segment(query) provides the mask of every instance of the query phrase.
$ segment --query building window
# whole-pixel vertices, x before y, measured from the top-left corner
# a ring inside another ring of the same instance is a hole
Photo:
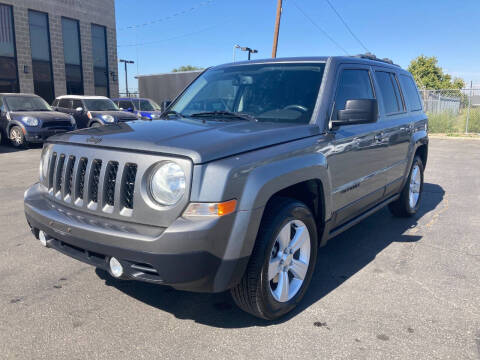
[[[109,91],[108,76],[108,62],[107,51],[106,32],[106,28],[103,26],[92,24],[92,48],[93,56],[94,76],[95,94],[109,97],[110,89]]]
[[[62,18],[62,28],[63,42],[65,66],[66,84],[67,94],[82,95],[84,92],[82,71],[81,50],[80,41],[79,22],[75,20],[64,18]]]
[[[51,60],[48,19],[48,15],[45,13],[29,10],[29,19],[30,37],[32,60],[32,69],[34,84],[34,90],[35,94],[39,95],[49,103],[53,102],[54,96],[53,81]]]
[[[10,6],[0,4],[0,92],[19,92],[17,67],[13,26],[12,6]]]

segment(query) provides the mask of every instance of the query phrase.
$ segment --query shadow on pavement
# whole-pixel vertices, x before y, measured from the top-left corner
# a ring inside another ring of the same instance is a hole
[[[43,144],[30,144],[26,147],[17,148],[11,145],[4,142],[3,141],[0,145],[0,155],[4,153],[22,152],[31,149],[35,149],[42,148]]]
[[[133,281],[122,281],[114,279],[107,273],[101,270],[96,270],[97,275],[105,281],[107,285],[112,286],[134,298],[160,310],[169,312],[179,319],[189,319],[206,325],[223,328],[238,328],[254,326],[266,326],[286,321],[320,300],[372,261],[384,249],[393,242],[415,242],[421,239],[421,236],[404,235],[407,230],[416,226],[419,218],[432,211],[442,202],[445,193],[442,187],[435,184],[425,183],[422,196],[422,204],[419,211],[415,217],[403,219],[396,218],[390,215],[388,209],[383,209],[330,241],[325,247],[319,250],[317,265],[309,290],[297,309],[287,316],[276,322],[269,322],[254,318],[238,309],[228,292],[217,294],[203,294],[178,291],[169,287]]]

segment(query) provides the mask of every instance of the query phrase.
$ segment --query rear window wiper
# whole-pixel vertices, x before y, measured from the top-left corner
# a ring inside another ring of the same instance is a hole
[[[244,113],[225,111],[214,111],[212,112],[205,112],[195,113],[188,116],[193,117],[215,117],[220,116],[241,119],[254,122],[258,122],[258,119],[257,119],[251,115]]]

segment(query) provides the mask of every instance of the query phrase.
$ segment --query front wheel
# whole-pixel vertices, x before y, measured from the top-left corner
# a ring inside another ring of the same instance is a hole
[[[265,211],[255,245],[246,271],[241,281],[231,292],[233,299],[241,309],[257,317],[270,320],[276,319],[293,310],[302,299],[305,294],[312,277],[316,261],[318,246],[316,224],[310,209],[304,204],[292,199],[280,198],[275,200]]]
[[[417,213],[420,206],[421,197],[424,180],[424,168],[422,160],[419,156],[415,156],[410,171],[407,181],[400,195],[399,199],[389,204],[389,208],[392,214],[398,217],[410,217]]]
[[[10,140],[13,146],[19,148],[24,147],[26,146],[26,142],[22,129],[18,126],[13,126],[10,130]]]

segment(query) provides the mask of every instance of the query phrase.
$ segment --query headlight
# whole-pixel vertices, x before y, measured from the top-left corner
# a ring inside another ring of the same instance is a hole
[[[34,127],[39,125],[39,123],[38,119],[30,116],[25,116],[21,118],[22,121],[25,125]]]
[[[46,184],[46,180],[48,172],[49,162],[49,147],[45,146],[42,151],[39,170],[40,174],[40,182]]]
[[[101,117],[104,122],[109,123],[113,123],[115,122],[115,118],[113,116],[106,114],[108,115],[102,115]]]
[[[186,182],[185,174],[182,168],[176,163],[168,161],[161,164],[152,174],[150,178],[150,194],[155,201],[162,205],[174,205],[181,199],[185,192]]]
[[[158,119],[160,116],[157,114],[152,113],[151,115],[151,119]]]

